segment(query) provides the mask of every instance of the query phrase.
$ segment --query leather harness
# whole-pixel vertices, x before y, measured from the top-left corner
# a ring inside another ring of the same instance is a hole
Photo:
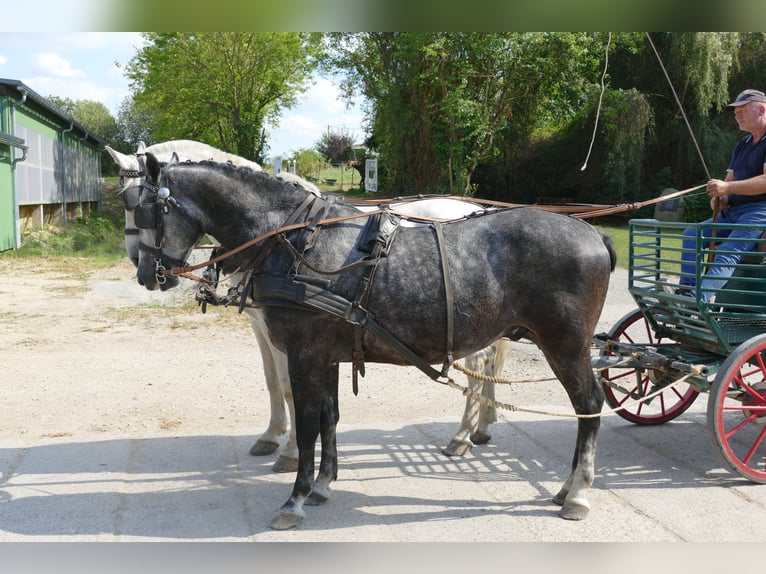
[[[370,254],[339,269],[329,270],[318,269],[308,262],[305,255],[313,246],[322,225],[335,220],[323,219],[334,199],[310,195],[293,213],[283,227],[295,227],[298,220],[303,220],[302,233],[291,242],[283,232],[278,231],[262,244],[257,255],[241,268],[249,270],[234,292],[234,296],[223,300],[211,289],[203,285],[196,299],[203,304],[227,305],[237,298],[240,313],[244,308],[249,297],[254,307],[271,306],[305,309],[322,312],[351,323],[354,327],[354,346],[352,354],[352,382],[354,394],[358,393],[358,375],[365,376],[365,358],[362,343],[362,336],[365,329],[398,352],[401,356],[434,380],[447,376],[453,361],[453,341],[454,337],[453,304],[454,299],[441,222],[431,221],[423,224],[434,228],[439,253],[446,300],[446,325],[445,358],[441,371],[435,369],[376,321],[372,312],[366,307],[376,270],[382,258],[388,256],[402,217],[390,210],[384,209],[363,216],[367,218],[367,223],[357,242],[357,249]],[[299,272],[301,265],[320,275],[336,275],[360,267],[366,267],[352,301],[329,290],[330,280],[304,275]],[[294,260],[291,270],[285,274],[258,274],[254,272],[273,249],[280,242],[291,254]]]

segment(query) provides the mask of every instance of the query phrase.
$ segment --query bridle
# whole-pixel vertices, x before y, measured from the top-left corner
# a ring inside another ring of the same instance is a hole
[[[126,211],[133,212],[135,208],[135,205],[130,205],[126,194],[128,190],[137,187],[140,189],[144,186],[142,184],[132,185],[128,187],[125,187],[125,183],[126,179],[141,179],[142,183],[144,180],[145,172],[142,170],[120,169],[118,173],[119,177],[119,184],[122,189],[123,200],[124,206]],[[128,227],[127,224],[124,228],[124,236],[137,235],[140,233],[140,229],[136,227]]]
[[[196,230],[200,230],[199,224],[190,217],[171,194],[170,190],[166,187],[161,187],[143,179],[138,205],[133,210],[134,221],[137,229],[155,230],[154,246],[150,246],[141,241],[139,243],[139,250],[149,254],[155,259],[155,276],[158,284],[163,285],[167,280],[167,269],[188,266],[187,262],[170,256],[163,252],[165,229],[164,216],[169,213],[171,207],[176,208],[179,214]]]

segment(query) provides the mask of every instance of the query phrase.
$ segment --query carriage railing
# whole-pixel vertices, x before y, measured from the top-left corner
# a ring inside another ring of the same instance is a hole
[[[668,222],[647,219],[630,221],[629,291],[658,337],[671,340],[682,347],[704,351],[726,356],[738,345],[753,336],[766,332],[766,252],[766,238],[757,240],[756,248],[734,267],[734,274],[722,288],[700,288],[705,273],[718,264],[712,261],[714,253],[727,254],[704,236],[714,231],[719,236],[723,229],[749,228],[744,225],[700,224]],[[687,227],[694,230],[696,249],[690,251],[694,261],[695,292],[692,297],[678,292],[681,277],[682,233]]]

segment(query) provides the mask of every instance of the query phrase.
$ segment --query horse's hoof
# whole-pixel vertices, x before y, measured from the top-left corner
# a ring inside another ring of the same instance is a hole
[[[474,445],[478,445],[487,443],[491,440],[491,436],[488,432],[482,431],[477,431],[476,433],[472,434],[470,438]]]
[[[250,448],[249,454],[255,456],[261,456],[271,454],[275,452],[279,447],[279,443],[266,440],[260,439]]]
[[[323,504],[329,500],[330,495],[329,488],[324,492],[320,492],[315,489],[310,496],[306,500],[305,504],[311,506],[318,506]]]
[[[452,440],[448,446],[442,450],[443,454],[450,457],[461,457],[465,455],[471,451],[473,445],[470,441],[466,441]]]
[[[273,471],[279,473],[297,472],[298,468],[298,459],[296,458],[287,457],[281,454],[275,462],[272,468]]]
[[[559,513],[561,517],[567,520],[579,521],[585,519],[589,512],[590,508],[586,505],[569,501],[566,501],[562,507]]]
[[[272,520],[270,524],[270,528],[276,530],[285,530],[296,527],[301,523],[305,515],[304,512],[296,513],[280,510]]]
[[[566,498],[569,492],[570,491],[562,489],[553,497],[552,502],[557,505],[562,506],[565,504]]]

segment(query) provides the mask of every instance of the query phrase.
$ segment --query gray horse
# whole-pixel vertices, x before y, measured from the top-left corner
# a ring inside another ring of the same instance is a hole
[[[286,356],[271,344],[259,309],[246,306],[245,311],[248,317],[261,354],[270,405],[269,424],[250,449],[250,454],[259,456],[271,454],[278,450],[283,436],[290,433],[273,466],[274,472],[290,472],[298,469],[298,451],[295,435],[293,401],[288,377]],[[125,207],[125,247],[131,260],[137,265],[139,254],[138,230],[134,223],[133,210],[138,203],[142,176],[138,156],[149,152],[162,162],[168,162],[174,154],[182,161],[194,161],[209,160],[229,163],[259,171],[261,165],[195,140],[173,140],[146,147],[141,143],[136,154],[127,155],[106,146],[108,152],[120,169],[120,185]],[[484,444],[491,439],[489,427],[497,418],[495,407],[475,400],[468,395],[458,431],[443,451],[447,456],[462,456],[477,444]],[[483,209],[479,204],[449,199],[433,198],[395,203],[394,207],[411,215],[448,219],[458,218],[479,212]],[[466,369],[488,377],[499,375],[505,364],[510,348],[510,340],[500,339],[484,349],[465,358]],[[491,401],[495,395],[494,384],[468,375],[468,387],[472,394],[480,395]],[[279,178],[297,183],[313,193],[320,193],[313,184],[289,172],[282,172]]]
[[[533,208],[502,210],[444,225],[399,229],[385,241],[385,251],[367,247],[366,218],[342,203],[315,197],[301,187],[282,182],[264,173],[216,163],[170,164],[163,169],[151,154],[147,154],[147,190],[135,213],[143,245],[136,276],[147,289],[157,289],[168,268],[180,266],[204,233],[216,238],[225,249],[235,250],[226,264],[254,275],[244,284],[262,309],[271,341],[286,354],[295,410],[299,465],[292,493],[270,524],[277,529],[296,527],[305,515],[304,504],[320,504],[330,497],[329,485],[337,478],[338,363],[365,361],[417,365],[434,379],[440,376],[430,365],[468,356],[501,337],[529,337],[541,349],[579,416],[571,472],[554,499],[563,518],[578,520],[587,517],[603,395],[591,368],[590,345],[617,258],[610,238],[581,220]],[[316,477],[314,458],[317,437],[321,437],[321,459]]]

